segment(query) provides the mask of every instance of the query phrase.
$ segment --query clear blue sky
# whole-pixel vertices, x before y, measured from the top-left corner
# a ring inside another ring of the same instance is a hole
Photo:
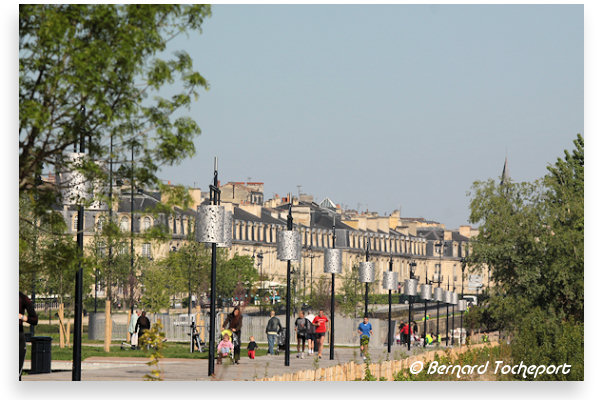
[[[206,191],[212,176],[212,158],[219,156],[220,182],[253,180],[265,182],[265,197],[301,190],[321,200],[326,196],[349,207],[373,210],[384,214],[401,207],[402,216],[434,219],[453,229],[469,220],[467,192],[474,181],[499,177],[507,154],[511,175],[516,181],[533,180],[546,174],[545,166],[560,157],[578,133],[584,133],[584,10],[582,5],[513,6],[509,5],[388,5],[382,6],[326,5],[216,5],[201,34],[176,39],[170,48],[188,50],[196,67],[210,83],[210,87],[192,107],[190,114],[198,122],[204,133],[196,140],[197,155],[175,167],[163,169],[159,177],[172,182],[199,186]]]

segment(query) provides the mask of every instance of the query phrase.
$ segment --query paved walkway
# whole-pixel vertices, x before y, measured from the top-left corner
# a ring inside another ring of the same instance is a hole
[[[207,375],[208,371],[208,360],[175,359],[161,359],[160,364],[165,381],[250,380],[308,369],[321,368],[353,361],[359,363],[363,362],[358,348],[336,348],[334,360],[329,360],[329,349],[325,347],[322,359],[318,360],[313,356],[302,359],[296,357],[296,353],[292,351],[290,359],[290,366],[284,366],[284,355],[270,356],[262,356],[252,360],[247,357],[242,357],[239,365],[232,365],[230,361],[224,361],[223,365],[215,365],[215,377],[210,379]],[[144,380],[143,376],[150,372],[150,367],[145,364],[149,359],[141,358],[103,357],[90,357],[82,362],[81,381],[139,381]],[[72,376],[72,361],[52,361],[52,373],[27,375],[22,376],[22,381],[70,381]],[[371,349],[371,359],[373,363],[388,360],[387,347]],[[405,346],[393,346],[389,359],[400,359],[409,355]],[[422,349],[413,347],[410,353],[421,353]],[[25,371],[30,369],[30,362],[26,361],[24,367]]]

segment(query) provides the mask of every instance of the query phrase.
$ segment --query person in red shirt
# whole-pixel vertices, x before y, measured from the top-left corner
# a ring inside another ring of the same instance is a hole
[[[315,341],[318,347],[318,357],[322,359],[322,352],[325,335],[327,331],[327,327],[328,319],[324,314],[324,310],[320,309],[318,314],[312,322],[315,326]]]
[[[408,341],[412,339],[411,337],[413,332],[412,327],[411,329],[409,323],[406,323],[401,329],[401,333],[406,339],[404,340],[406,340],[405,344],[409,342]]]

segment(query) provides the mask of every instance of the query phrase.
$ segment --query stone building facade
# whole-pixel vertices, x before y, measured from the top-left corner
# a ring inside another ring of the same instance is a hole
[[[292,214],[294,218],[294,229],[299,230],[302,240],[302,259],[292,264],[299,287],[305,294],[310,292],[311,283],[323,276],[324,250],[333,244],[333,223],[335,219],[336,248],[343,249],[343,279],[353,266],[364,260],[368,241],[370,242],[370,259],[376,265],[376,278],[380,279],[384,270],[388,270],[390,258],[401,282],[410,277],[410,262],[417,263],[415,274],[420,283],[427,281],[441,282],[446,287],[447,283],[466,294],[477,293],[480,289],[478,282],[487,282],[487,275],[476,276],[466,271],[462,274],[462,259],[468,255],[470,238],[478,232],[467,225],[455,231],[446,230],[442,224],[420,218],[402,218],[397,210],[388,216],[380,216],[375,213],[360,213],[331,206],[329,202],[315,203],[307,196],[302,200],[292,197]],[[286,264],[276,258],[276,242],[277,232],[285,229],[289,205],[287,197],[262,201],[262,183],[237,185],[234,194],[233,189],[236,183],[231,182],[222,187],[222,203],[226,209],[233,212],[232,245],[230,256],[236,254],[252,256],[259,274],[271,282],[285,284]],[[165,200],[158,192],[141,191],[134,193],[133,229],[135,254],[157,259],[178,248],[193,236],[195,221],[195,209],[202,201],[208,202],[198,189],[192,189],[193,209],[174,209],[171,216],[154,212],[157,205]],[[131,230],[131,193],[125,188],[121,188],[114,203],[113,216],[125,233]],[[108,217],[108,210],[99,208],[84,211],[84,245],[89,245]],[[168,227],[171,239],[163,242],[145,240],[139,234],[158,224]],[[63,206],[62,211],[71,233],[76,236],[77,212],[76,206]],[[384,293],[380,286],[375,284],[374,291]],[[129,251],[128,240],[122,245]]]

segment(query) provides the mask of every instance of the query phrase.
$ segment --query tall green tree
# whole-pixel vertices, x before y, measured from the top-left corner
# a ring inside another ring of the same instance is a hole
[[[254,285],[258,280],[259,276],[258,272],[254,266],[254,260],[249,256],[243,256],[236,254],[231,258],[218,264],[217,283],[217,296],[228,297],[232,297],[235,295],[236,289],[240,285],[248,290],[252,289]]]
[[[341,292],[343,300],[340,304],[340,308],[342,313],[347,316],[356,317],[357,315],[357,308],[364,298],[364,285],[358,281],[359,276],[358,271],[358,264],[354,264],[351,268],[347,268],[342,277]]]
[[[51,5],[21,4],[19,11],[19,192],[31,190],[35,186],[36,176],[53,167],[60,169],[66,166],[64,153],[73,150],[82,132],[88,137],[89,160],[107,160],[111,136],[114,142],[113,158],[118,161],[128,160],[133,145],[136,159],[135,180],[137,184],[159,183],[156,174],[161,165],[171,165],[195,153],[194,138],[201,133],[197,123],[183,112],[208,84],[201,74],[194,69],[191,57],[183,49],[166,54],[168,43],[178,36],[192,32],[200,32],[204,19],[210,16],[211,10],[209,5],[71,4]],[[93,162],[87,162],[81,168],[88,178],[106,179],[106,173]],[[120,171],[129,178],[127,167]],[[51,198],[43,197],[48,201],[57,201]],[[168,95],[162,90],[169,87]]]
[[[163,268],[159,265],[149,260],[144,257],[140,257],[140,261],[145,264],[143,268],[141,268],[141,281],[143,288],[141,299],[141,303],[144,308],[151,312],[160,312],[160,309],[169,307],[170,302],[169,297],[169,290],[174,278],[170,275],[168,270]]]
[[[565,151],[565,157],[548,167],[549,174],[533,183],[516,183],[506,180],[498,184],[492,180],[474,183],[472,195],[470,222],[479,224],[480,234],[472,241],[473,249],[468,261],[475,269],[489,266],[494,284],[486,305],[499,327],[514,334],[513,355],[529,364],[579,362],[566,379],[583,379],[583,296],[584,210],[584,142],[579,134],[574,142],[575,148],[572,152]],[[571,340],[576,340],[568,346],[569,351],[556,351],[556,346],[562,346]]]

